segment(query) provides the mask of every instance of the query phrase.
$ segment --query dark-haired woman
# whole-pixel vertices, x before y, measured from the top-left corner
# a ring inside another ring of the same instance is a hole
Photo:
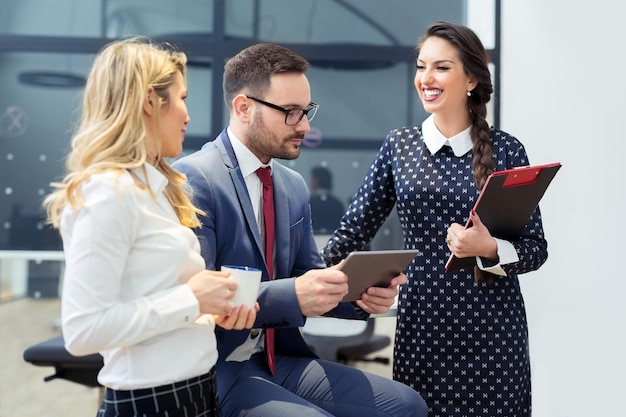
[[[351,251],[363,249],[395,206],[403,227],[404,245],[407,249],[419,249],[421,253],[406,271],[410,282],[400,288],[395,342],[393,375],[395,379],[411,386],[421,394],[429,406],[429,416],[531,416],[531,382],[527,322],[517,274],[538,269],[548,258],[539,209],[534,212],[521,237],[512,241],[494,238],[471,210],[490,172],[529,165],[524,146],[510,134],[490,127],[486,119],[486,105],[493,91],[486,50],[474,32],[467,27],[446,22],[437,22],[428,28],[418,44],[417,68],[414,83],[424,108],[430,115],[421,125],[396,129],[389,133],[347,212],[323,251],[327,264],[336,264]],[[460,257],[476,256],[478,267],[445,273],[445,265],[451,252]],[[464,229],[468,216],[474,227]]]

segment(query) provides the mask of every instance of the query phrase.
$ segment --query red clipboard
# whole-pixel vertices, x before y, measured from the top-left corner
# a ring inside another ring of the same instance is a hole
[[[488,178],[475,204],[474,209],[490,232],[493,237],[509,240],[517,239],[521,234],[546,190],[561,166],[560,161],[550,164],[520,167],[492,173]],[[476,263],[476,257],[458,258],[451,254],[444,271],[449,272],[469,267],[474,267]],[[469,229],[472,225],[469,219],[465,227]]]

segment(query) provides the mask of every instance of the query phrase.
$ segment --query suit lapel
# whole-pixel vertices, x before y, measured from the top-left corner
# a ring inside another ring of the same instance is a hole
[[[222,154],[222,158],[228,169],[237,197],[242,208],[243,214],[248,227],[251,231],[251,235],[253,236],[262,259],[263,257],[263,245],[254,213],[246,185],[244,180],[236,157],[226,130],[223,130],[219,137],[220,141],[215,141]]]

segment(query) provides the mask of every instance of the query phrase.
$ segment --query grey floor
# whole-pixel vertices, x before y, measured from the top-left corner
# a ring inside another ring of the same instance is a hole
[[[71,382],[59,379],[44,383],[44,378],[54,373],[53,367],[38,367],[25,362],[22,356],[24,349],[31,345],[60,334],[60,330],[55,325],[60,315],[60,303],[58,299],[42,299],[23,298],[0,302],[0,377],[0,417],[76,417],[95,416],[99,399],[99,389],[90,388]]]
[[[44,382],[45,377],[53,374],[53,368],[35,366],[24,361],[22,356],[24,349],[31,345],[60,334],[60,330],[55,325],[60,315],[60,299],[43,299],[21,298],[7,301],[0,301],[0,417],[78,417],[95,416],[99,400],[99,390],[60,379]],[[354,366],[385,376],[391,377],[391,365],[358,361]],[[379,318],[377,322],[376,332],[392,335],[394,323],[393,318]],[[376,353],[376,356],[385,356],[391,358],[393,348],[389,347]]]

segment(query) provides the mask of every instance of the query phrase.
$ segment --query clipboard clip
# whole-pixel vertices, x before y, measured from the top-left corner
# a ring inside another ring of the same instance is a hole
[[[521,169],[517,173],[515,168],[507,175],[503,183],[503,187],[506,188],[529,184],[534,183],[537,179],[541,173],[542,169],[541,166],[537,168],[532,170],[525,169]]]

